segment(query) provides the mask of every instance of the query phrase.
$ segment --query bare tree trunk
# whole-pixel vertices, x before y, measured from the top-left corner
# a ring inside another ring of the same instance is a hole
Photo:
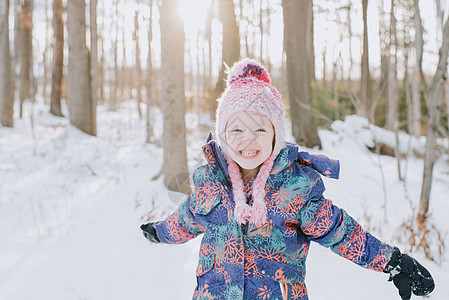
[[[354,66],[354,61],[352,53],[352,39],[353,37],[351,21],[351,15],[352,1],[349,1],[348,5],[347,6],[347,27],[348,31],[349,51],[349,62],[350,62],[348,78],[351,82],[352,79],[352,73]]]
[[[105,60],[104,43],[104,39],[100,34],[99,43],[100,43],[101,55],[98,70],[98,74],[99,78],[98,79],[99,99],[99,103],[104,103],[105,101],[105,88],[104,90],[105,84]],[[101,29],[100,32],[102,32]]]
[[[306,42],[307,44],[307,54],[309,65],[309,76],[311,81],[315,81],[316,78],[315,73],[315,63],[314,40],[314,25],[313,6],[313,2],[312,0],[310,1],[305,1],[307,13],[307,30],[307,38]]]
[[[123,26],[122,31],[122,51],[123,61],[121,71],[121,81],[120,79],[121,85],[121,101],[125,101],[131,98],[129,95],[128,75],[127,58],[126,51],[125,30],[125,26]],[[123,15],[122,21],[124,25],[125,23],[125,16]]]
[[[90,0],[90,67],[91,89],[91,97],[94,107],[96,107],[98,102],[98,42],[97,17],[97,0]]]
[[[326,57],[327,49],[327,45],[325,45],[323,50],[322,53],[323,68],[322,75],[322,85],[325,89],[326,85],[327,74],[326,70],[327,68],[326,63],[327,65]]]
[[[211,91],[212,83],[212,26],[214,1],[212,1],[211,6],[208,11],[208,14],[206,24],[206,30],[205,34],[208,46],[208,61],[207,65],[206,63],[204,64],[208,66],[207,72],[208,71],[206,78],[207,81],[205,83],[206,89],[209,93]]]
[[[192,40],[189,39],[186,43],[188,47],[187,51],[186,49],[187,54],[188,66],[189,66],[188,70],[187,81],[187,109],[191,109],[193,105],[194,91],[194,85],[195,87],[194,80],[194,73],[193,52],[193,45]]]
[[[335,120],[339,120],[340,118],[340,112],[339,105],[340,107],[339,100],[339,91],[338,87],[337,68],[337,63],[335,62],[333,67],[332,78],[333,97],[334,113],[334,118]]]
[[[31,63],[32,53],[32,0],[24,0],[21,5],[20,20],[20,39],[19,43],[20,59],[20,78],[19,85],[20,83],[19,94],[20,104],[19,111],[19,115],[22,119],[23,115],[23,103],[28,99],[32,99],[31,90],[31,83],[32,67]]]
[[[114,69],[114,79],[112,83],[113,85],[110,89],[111,93],[110,98],[110,105],[111,109],[115,111],[117,109],[118,105],[118,86],[119,82],[118,75],[119,71],[118,70],[118,22],[115,22],[115,37],[112,43],[113,43],[113,47],[114,65],[113,63]],[[118,0],[115,0],[114,4],[115,6],[115,14],[117,17],[119,13],[118,6]]]
[[[63,12],[62,4],[62,0],[53,0],[53,17],[54,45],[53,57],[52,74],[52,87],[51,94],[50,111],[53,115],[63,117],[63,114],[61,108],[62,84],[63,74],[64,32],[64,25],[62,16]]]
[[[201,39],[202,45],[201,51],[202,59],[202,64],[203,68],[202,73],[202,95],[200,101],[200,106],[201,104],[201,99],[205,99],[207,96],[210,90],[210,78],[208,78],[209,74],[209,71],[208,71],[211,67],[208,63],[206,47],[206,44],[208,44],[208,42],[206,39],[206,32],[203,31],[202,36],[202,41]],[[197,112],[200,113],[200,111]]]
[[[379,11],[378,9],[379,17],[379,27],[380,49],[380,65],[381,63],[380,70],[381,75],[380,82],[380,86],[385,87],[384,91],[388,89],[388,56],[387,52],[389,51],[387,45],[388,35],[387,37],[386,15],[384,7],[384,1],[379,1]],[[382,90],[379,95],[380,98],[384,93]]]
[[[310,31],[307,31],[308,21],[311,17],[306,15],[310,12],[307,8],[309,0],[282,0],[284,23],[284,42],[287,61],[287,69],[288,91],[290,107],[290,116],[292,124],[292,131],[297,143],[304,146],[309,147],[319,146],[321,149],[321,143],[317,131],[313,115],[310,71],[308,42]]]
[[[240,21],[240,25],[244,20],[246,25],[245,29],[247,29],[250,22],[249,18],[243,13],[245,12],[244,7],[244,0],[240,0],[239,3],[239,7],[241,14]],[[252,57],[254,56],[251,50],[248,40],[248,34],[244,34],[245,51],[246,57]]]
[[[104,104],[105,102],[105,57],[104,40],[105,24],[104,26],[105,12],[105,5],[104,1],[99,3],[103,5],[98,8],[98,2],[97,5],[97,10],[99,9],[104,13],[100,14],[102,19],[100,23],[100,27],[98,28],[97,33],[98,56],[97,81],[96,79],[97,89],[97,106],[99,103]],[[110,32],[108,37],[111,37]],[[110,3],[107,5],[110,6]]]
[[[185,113],[184,76],[184,46],[185,40],[183,23],[176,10],[177,0],[164,0],[160,8],[161,47],[162,59],[161,63],[162,87],[162,107],[164,118],[163,138],[164,160],[161,172],[164,176],[164,182],[169,189],[189,194],[191,191],[189,183],[189,173],[187,165],[186,140]]]
[[[131,84],[131,92],[136,88],[137,106],[137,111],[139,115],[139,119],[142,119],[142,110],[140,106],[142,102],[141,85],[142,87],[142,69],[140,65],[140,50],[139,27],[139,13],[137,10],[134,15],[134,31],[133,38],[135,45],[136,49],[135,72],[135,78]],[[133,93],[130,94],[133,95]]]
[[[440,119],[440,109],[443,90],[444,79],[447,68],[449,48],[449,21],[446,22],[443,28],[443,38],[442,45],[439,51],[439,60],[431,88],[428,94],[426,94],[428,107],[429,116],[427,124],[427,137],[425,149],[423,179],[418,216],[417,217],[418,224],[422,229],[426,221],[428,212],[432,180],[433,167],[436,159],[435,154],[435,147],[438,134],[438,130]]]
[[[213,117],[215,117],[215,111],[217,107],[217,102],[216,100],[220,94],[225,90],[225,68],[223,63],[231,67],[240,57],[240,44],[239,29],[236,22],[235,8],[234,5],[233,0],[221,0],[219,3],[220,19],[223,25],[222,59],[222,63],[214,93],[212,93],[210,101],[210,112]]]
[[[256,57],[256,46],[257,34],[256,30],[252,30],[251,32],[252,37],[251,38],[252,43],[249,45],[251,56],[252,57]],[[252,6],[251,7],[250,9],[254,12],[258,11],[257,10],[256,5],[256,1],[252,1],[248,0],[248,6]],[[250,23],[252,27],[255,28],[256,26],[254,18],[250,19],[251,18],[247,18],[248,22],[249,25]],[[225,0],[227,1],[229,0]]]
[[[19,77],[20,73],[20,45],[21,35],[20,24],[21,4],[21,0],[14,0],[14,42],[13,51],[11,55],[13,59],[13,98],[18,100],[18,91],[20,87],[20,81]]]
[[[201,36],[200,29],[198,29],[198,33],[196,37],[196,62],[195,67],[196,65],[195,71],[196,69],[195,83],[196,81],[195,88],[195,98],[194,96],[195,102],[194,100],[195,105],[195,109],[199,114],[199,106],[201,94],[201,91],[205,88],[201,87],[202,83],[202,76],[200,68],[201,64],[201,52],[204,48],[204,42],[202,38],[200,39]],[[204,61],[202,64],[204,65]]]
[[[413,27],[413,19],[409,19],[404,21],[403,34],[404,41],[403,43],[404,47],[403,51],[404,57],[404,80],[403,86],[405,93],[405,97],[407,108],[407,130],[411,135],[413,131],[413,122],[414,114],[413,110],[412,89],[412,81],[410,78],[410,54],[412,47],[411,38],[411,34]],[[406,8],[413,12],[413,2],[408,2]]]
[[[51,27],[50,19],[49,14],[49,2],[52,0],[45,0],[45,9],[46,23],[45,44],[45,48],[43,54],[43,67],[44,69],[43,74],[42,91],[45,103],[46,104],[48,104],[48,95],[47,90],[49,79],[48,81],[49,69],[49,62],[48,56],[49,58],[49,52],[51,52],[52,48],[52,44],[49,37],[49,33],[51,32],[50,26]]]
[[[371,81],[369,67],[368,29],[367,12],[368,0],[362,0],[363,14],[363,47],[361,69],[361,76],[360,99],[360,104],[358,108],[357,107],[358,112],[357,113],[362,116],[367,118],[371,123],[374,122],[374,110],[372,107]]]
[[[412,112],[410,134],[416,137],[420,136],[422,131],[421,127],[421,88],[423,81],[424,76],[422,70],[423,48],[423,29],[421,17],[420,18],[419,0],[414,0],[414,12],[415,34],[415,57],[414,72],[412,76],[412,103],[410,109]]]
[[[135,28],[134,38],[136,51],[135,56],[136,54],[136,62],[135,60],[136,66],[135,65],[136,71],[136,75],[137,79],[135,85],[136,83],[137,101],[137,108],[140,120],[142,117],[141,105],[142,99],[141,90],[142,74],[141,70],[140,53],[140,49],[139,28],[139,18],[138,11],[136,11],[135,14],[135,18],[134,22]]]
[[[421,123],[421,95],[420,88],[421,78],[418,73],[415,72],[412,76],[412,102],[410,107],[411,113],[412,111],[410,134],[416,137],[422,136],[421,135],[422,128]]]
[[[270,5],[270,1],[267,0],[266,19],[267,24],[266,25],[265,35],[267,36],[266,41],[266,46],[265,44],[266,49],[266,53],[267,53],[264,65],[268,70],[269,73],[271,73],[272,66],[271,59],[270,50],[272,46],[270,42],[271,34],[271,26],[272,20],[271,22],[272,15],[272,11]]]
[[[387,101],[387,118],[385,126],[388,130],[394,131],[396,124],[398,121],[398,111],[397,88],[397,48],[396,27],[395,4],[394,0],[391,0],[390,27],[390,49],[388,57],[388,78]]]
[[[94,101],[92,101],[91,94],[89,59],[86,43],[85,0],[68,0],[67,5],[67,26],[69,38],[68,43],[69,50],[68,55],[68,68],[67,83],[67,97],[70,119],[70,123],[86,133],[92,135],[96,136],[96,107]]]
[[[403,21],[402,35],[402,39],[401,43],[404,60],[404,72],[403,87],[405,95],[405,101],[408,108],[411,108],[411,101],[409,75],[409,51],[411,42],[409,33],[410,31],[410,24],[409,19]],[[396,120],[395,127],[395,141],[394,154],[396,159],[398,172],[398,179],[401,181],[405,181],[406,174],[403,174],[401,166],[401,157],[399,147],[399,136],[400,124],[399,115]],[[408,109],[407,124],[408,126],[410,123],[411,117],[411,109]],[[402,8],[410,9],[408,3],[404,3]],[[396,42],[399,49],[399,42]],[[397,59],[396,64],[397,66]]]
[[[14,101],[12,88],[12,82],[13,74],[12,76],[9,34],[9,0],[0,2],[0,124],[6,127],[14,127],[13,111]]]
[[[413,127],[413,120],[414,116],[412,108],[413,106],[410,78],[409,69],[409,55],[410,49],[407,47],[405,47],[404,52],[404,61],[405,65],[404,72],[404,87],[406,103],[408,108],[407,113],[407,127],[410,134]],[[406,29],[410,30],[409,28]]]
[[[148,37],[148,45],[147,66],[147,70],[146,87],[145,85],[146,91],[146,142],[151,144],[152,138],[152,133],[151,112],[151,106],[153,101],[152,84],[153,80],[152,77],[153,73],[152,66],[152,50],[151,45],[153,37],[152,31],[153,25],[153,0],[150,0],[150,14],[149,18]]]
[[[407,106],[408,104],[408,118],[407,127],[410,134],[418,138],[421,134],[421,88],[424,76],[422,72],[423,38],[423,30],[419,7],[419,0],[413,0],[410,5],[411,5],[410,9],[414,11],[414,51],[415,63],[412,65],[409,77],[410,78],[407,82],[408,86],[406,91],[409,92]]]
[[[287,74],[286,65],[286,42],[284,37],[283,39],[283,47],[281,57],[281,64],[280,73],[283,74]],[[281,92],[281,94],[285,96],[288,95],[288,81],[285,77],[287,76],[281,76],[280,79],[279,84]],[[284,36],[285,34],[285,28],[284,30]]]
[[[259,13],[259,25],[260,37],[259,54],[259,58],[261,63],[264,64],[263,54],[264,36],[264,32],[263,7],[263,0],[258,0],[260,1],[259,4],[260,6],[258,11]]]
[[[449,117],[449,84],[445,83],[444,86],[444,91],[446,102],[446,112]],[[449,121],[447,125],[448,127],[447,129],[449,133]]]

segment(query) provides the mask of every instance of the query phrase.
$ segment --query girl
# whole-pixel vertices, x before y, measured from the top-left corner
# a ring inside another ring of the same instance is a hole
[[[284,108],[281,95],[271,84],[270,76],[262,65],[252,60],[246,59],[235,64],[229,72],[226,89],[219,100],[216,118],[216,142],[210,136],[203,150],[208,163],[196,169],[193,175],[195,190],[179,208],[163,222],[143,224],[141,228],[147,240],[156,243],[183,243],[203,233],[196,274],[198,283],[192,299],[299,299],[308,300],[305,282],[305,263],[311,241],[317,242],[360,266],[380,272],[388,272],[403,299],[410,299],[412,291],[415,295],[428,295],[434,288],[433,279],[427,270],[415,260],[398,249],[380,241],[366,231],[344,211],[323,196],[325,190],[321,176],[339,179],[339,162],[322,156],[299,151],[298,146],[285,142],[285,127]]]

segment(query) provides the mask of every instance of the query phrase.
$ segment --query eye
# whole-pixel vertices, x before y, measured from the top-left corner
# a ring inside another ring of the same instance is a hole
[[[262,128],[260,128],[255,131],[257,132],[266,132],[266,130]]]
[[[242,130],[237,128],[235,129],[234,129],[230,132],[234,133],[238,133],[242,132]]]

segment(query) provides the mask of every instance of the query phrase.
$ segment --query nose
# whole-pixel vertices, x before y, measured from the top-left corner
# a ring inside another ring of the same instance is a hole
[[[248,130],[246,131],[245,131],[242,137],[241,143],[245,145],[245,147],[251,146],[257,144],[257,136],[252,132]]]

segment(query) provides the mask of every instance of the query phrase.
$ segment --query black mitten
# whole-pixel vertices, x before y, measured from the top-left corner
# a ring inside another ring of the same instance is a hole
[[[143,224],[140,227],[140,228],[143,232],[143,234],[147,240],[153,243],[159,243],[161,242],[157,235],[156,229],[155,229],[154,225],[158,224],[157,223],[153,223],[149,222],[151,223]]]
[[[399,249],[395,247],[390,260],[384,269],[385,272],[390,274],[390,278],[398,289],[400,295],[403,300],[407,300],[411,298],[411,293],[418,296],[424,296],[430,294],[434,289],[435,285],[432,277],[428,270],[421,265],[413,258],[406,254],[402,254]]]

